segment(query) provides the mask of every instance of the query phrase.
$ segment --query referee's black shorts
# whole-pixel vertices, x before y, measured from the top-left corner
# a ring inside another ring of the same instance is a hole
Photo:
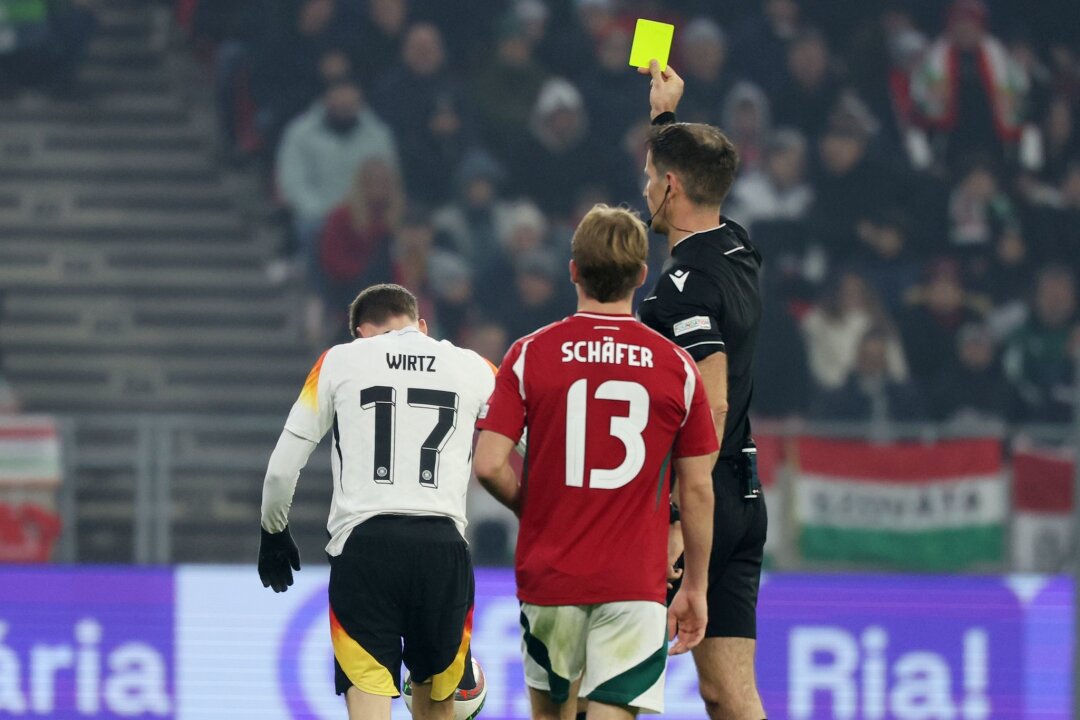
[[[335,656],[335,677],[337,694],[344,694],[351,685],[372,695],[397,696],[401,688],[400,668],[403,661],[416,684],[432,681],[432,698],[439,701],[451,696],[460,684],[470,688],[472,671],[470,645],[475,581],[468,547],[449,517],[380,515],[366,521],[353,530],[340,556],[332,557],[329,588],[331,632]]]
[[[705,637],[736,637],[756,639],[756,609],[768,522],[764,494],[755,499],[745,499],[743,484],[738,472],[740,459],[728,460],[720,457],[713,474],[714,507],[713,545],[710,560],[707,600],[709,617]],[[678,585],[668,593],[669,604]]]

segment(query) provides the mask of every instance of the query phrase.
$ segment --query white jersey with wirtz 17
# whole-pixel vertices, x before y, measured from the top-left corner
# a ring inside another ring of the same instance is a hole
[[[475,421],[494,386],[493,367],[475,352],[457,347],[447,341],[436,341],[412,327],[333,347],[325,353],[312,370],[285,426],[287,431],[316,443],[332,430],[333,499],[328,524],[331,539],[326,552],[339,556],[351,528],[378,514],[431,515],[450,517],[463,535],[466,523],[465,500],[471,475],[471,452]]]

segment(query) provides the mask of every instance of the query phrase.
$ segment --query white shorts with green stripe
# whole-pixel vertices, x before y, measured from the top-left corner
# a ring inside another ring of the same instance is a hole
[[[561,704],[569,699],[569,686],[575,679],[582,678],[578,695],[601,703],[633,707],[644,713],[662,713],[667,655],[667,608],[660,603],[643,601],[627,601],[592,605],[566,606],[543,606],[521,603],[521,620],[523,635],[522,649],[527,686],[550,693],[554,702]]]

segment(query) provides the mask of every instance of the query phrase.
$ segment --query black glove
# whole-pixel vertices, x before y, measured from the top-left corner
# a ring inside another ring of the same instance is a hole
[[[275,592],[285,592],[293,583],[292,569],[301,570],[299,551],[287,526],[280,533],[269,533],[265,529],[261,529],[261,540],[258,564],[259,575],[264,587],[272,587]]]

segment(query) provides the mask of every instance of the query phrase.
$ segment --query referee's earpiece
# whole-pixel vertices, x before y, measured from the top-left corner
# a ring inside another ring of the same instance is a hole
[[[664,196],[656,212],[651,215],[645,224],[647,228],[651,229],[654,219],[658,216],[665,206],[671,189],[670,182],[666,187]]]

